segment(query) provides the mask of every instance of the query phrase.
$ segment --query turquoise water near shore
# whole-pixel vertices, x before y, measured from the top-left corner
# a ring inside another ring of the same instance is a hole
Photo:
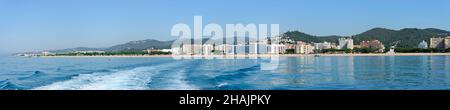
[[[261,70],[261,63],[269,63],[270,59],[261,58],[257,59],[193,59],[177,60],[170,58],[44,58],[4,57],[0,58],[0,89],[7,90],[27,90],[31,89],[38,90],[431,90],[450,89],[450,56],[328,56],[316,57],[307,56],[303,57],[280,57],[278,67],[273,70]]]

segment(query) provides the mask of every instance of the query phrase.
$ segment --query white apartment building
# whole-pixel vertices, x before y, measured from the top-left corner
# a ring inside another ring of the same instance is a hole
[[[285,45],[281,44],[271,44],[273,45],[269,45],[271,46],[270,53],[273,54],[280,54],[285,53],[287,48],[286,47]]]
[[[314,43],[314,48],[315,50],[330,49],[332,48],[332,44],[329,42],[325,42],[321,43]]]
[[[339,38],[339,44],[338,49],[353,49],[354,48],[353,43],[353,39],[351,38]]]
[[[313,47],[315,46],[304,44],[298,44],[300,45],[295,45],[295,50],[296,54],[308,54],[313,53],[315,48]]]

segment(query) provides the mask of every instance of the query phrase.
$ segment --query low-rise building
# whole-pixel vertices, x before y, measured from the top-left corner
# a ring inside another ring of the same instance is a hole
[[[270,49],[270,45],[269,45],[265,43],[250,43],[249,48],[249,53],[252,54],[265,54],[269,53]]]
[[[105,53],[105,51],[74,51],[73,53],[85,54],[98,53]]]
[[[148,54],[157,53],[163,52],[166,53],[179,54],[180,48],[165,49],[152,49],[154,48],[145,50]]]
[[[248,49],[249,45],[241,44],[237,44],[239,45],[233,45],[235,48],[235,52],[233,53],[238,54],[247,54],[250,52],[246,49]]]
[[[177,55],[182,54],[182,48],[178,47],[174,47],[172,48],[171,49],[171,53]]]
[[[203,45],[201,44],[183,44],[182,47],[182,54],[191,55],[196,55],[203,54]]]
[[[295,53],[298,54],[309,54],[314,52],[314,46],[307,44],[298,44],[300,45],[296,45],[295,48]]]
[[[271,44],[273,45],[269,45],[271,46],[270,53],[273,54],[281,54],[285,53],[287,48],[286,47],[285,45],[281,44]]]
[[[333,47],[331,43],[329,42],[325,42],[321,43],[314,43],[314,46],[315,50],[330,49]]]
[[[55,54],[48,51],[45,51],[41,53],[41,55],[46,56],[50,56],[55,55]]]
[[[204,44],[202,47],[203,51],[202,54],[207,55],[212,55],[213,54],[214,46],[211,44]]]
[[[382,42],[381,42],[378,40],[372,40],[370,41],[364,41],[360,42],[360,48],[366,48],[377,49],[376,52],[380,52],[380,53],[384,52],[385,48],[385,47]]]
[[[420,44],[419,42],[418,48],[427,49],[428,48],[428,44],[424,39]]]
[[[218,45],[214,47],[214,50],[217,51],[222,51],[219,53],[226,54],[234,54],[234,46],[229,44],[220,44],[222,45]]]

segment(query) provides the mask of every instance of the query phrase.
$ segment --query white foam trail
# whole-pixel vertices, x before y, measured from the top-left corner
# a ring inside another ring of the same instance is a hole
[[[221,83],[215,87],[222,87],[230,84],[225,82],[223,83]]]
[[[139,90],[148,89],[147,85],[151,80],[151,78],[153,67],[141,67],[130,70],[120,71],[112,73],[101,73],[85,74],[81,74],[69,80],[61,82],[58,82],[45,86],[34,88],[36,90]]]
[[[140,67],[129,70],[115,71],[111,73],[104,73],[82,74],[72,78],[72,79],[60,82],[56,82],[49,85],[38,87],[32,90],[141,90],[152,89],[147,85],[152,83],[152,77],[156,75],[161,75],[168,77],[162,81],[167,82],[163,87],[165,88],[154,88],[153,89],[174,90],[189,90],[198,89],[194,86],[189,84],[185,79],[186,74],[182,69],[176,72],[168,73],[161,73],[162,70],[174,70],[179,66],[183,66],[183,63],[169,63],[167,64],[148,67]]]
[[[167,90],[197,90],[199,89],[195,86],[191,85],[190,86],[186,80],[186,75],[184,70],[178,70],[177,72],[173,73],[172,74],[166,81],[167,85],[160,89]]]

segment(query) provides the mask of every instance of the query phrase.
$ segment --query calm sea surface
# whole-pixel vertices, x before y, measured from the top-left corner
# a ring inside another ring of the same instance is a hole
[[[278,67],[273,70],[267,70],[261,69],[263,63],[269,63],[270,59],[205,59],[175,60],[171,58],[35,58],[13,57],[0,57],[0,89],[13,90],[25,90],[29,89],[48,90],[92,90],[112,90],[202,90],[350,90],[395,90],[450,89],[450,56],[390,56],[326,57],[280,57]]]

